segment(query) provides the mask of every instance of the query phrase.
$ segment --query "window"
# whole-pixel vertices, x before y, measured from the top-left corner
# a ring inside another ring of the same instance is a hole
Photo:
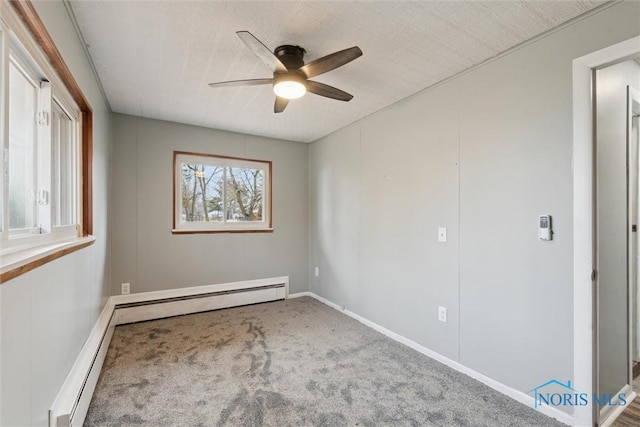
[[[8,227],[11,233],[18,234],[33,232],[38,224],[38,215],[35,197],[37,193],[37,164],[36,129],[35,122],[39,85],[28,75],[19,69],[13,60],[9,68],[9,131],[8,164],[8,210],[7,219],[9,223]],[[7,226],[3,223],[3,229]]]
[[[271,162],[203,154],[180,152],[174,152],[174,233],[271,231]]]
[[[8,137],[4,142],[4,165],[7,170],[3,184],[6,196],[0,200],[2,207],[3,252],[78,236],[78,202],[79,184],[78,179],[80,110],[63,88],[53,87],[46,73],[15,37],[10,40],[8,56],[4,58],[8,63],[8,93],[5,102],[8,106]]]
[[[52,110],[52,166],[53,170],[52,195],[52,212],[55,226],[70,226],[77,223],[78,193],[77,189],[78,177],[78,167],[77,121],[64,111],[59,104],[54,103]]]
[[[91,161],[92,141],[92,110],[30,2],[0,2],[0,91],[2,101],[0,109],[0,284],[43,264],[91,244],[94,238],[77,239],[92,233]]]

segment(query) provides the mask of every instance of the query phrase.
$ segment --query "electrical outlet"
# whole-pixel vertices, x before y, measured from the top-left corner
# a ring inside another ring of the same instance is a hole
[[[445,242],[447,241],[446,230],[447,232],[446,227],[439,227],[438,230],[438,242]]]
[[[319,267],[315,267],[315,276],[318,277],[319,277]]]
[[[438,309],[438,320],[445,323],[447,322],[447,310],[445,307],[439,306]]]
[[[121,286],[121,293],[122,295],[129,294],[130,292],[130,283],[122,283]]]

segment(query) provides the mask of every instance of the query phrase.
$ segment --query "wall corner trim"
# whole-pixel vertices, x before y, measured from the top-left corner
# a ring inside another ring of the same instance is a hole
[[[313,296],[311,292],[299,292],[297,293],[289,294],[287,298],[288,299],[292,299],[309,296],[309,297]]]

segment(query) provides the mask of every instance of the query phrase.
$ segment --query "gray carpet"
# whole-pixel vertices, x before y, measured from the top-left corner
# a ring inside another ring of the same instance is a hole
[[[86,426],[117,426],[122,425],[175,426],[343,426],[405,425],[426,426],[559,426],[563,425],[506,396],[411,349],[310,298],[304,298],[196,314],[121,326],[117,327],[85,422]]]

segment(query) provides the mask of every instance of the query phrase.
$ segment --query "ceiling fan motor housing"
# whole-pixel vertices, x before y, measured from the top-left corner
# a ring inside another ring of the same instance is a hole
[[[288,70],[296,70],[303,66],[304,62],[303,57],[306,52],[303,48],[299,46],[289,45],[283,45],[276,48],[274,52],[277,57]]]

